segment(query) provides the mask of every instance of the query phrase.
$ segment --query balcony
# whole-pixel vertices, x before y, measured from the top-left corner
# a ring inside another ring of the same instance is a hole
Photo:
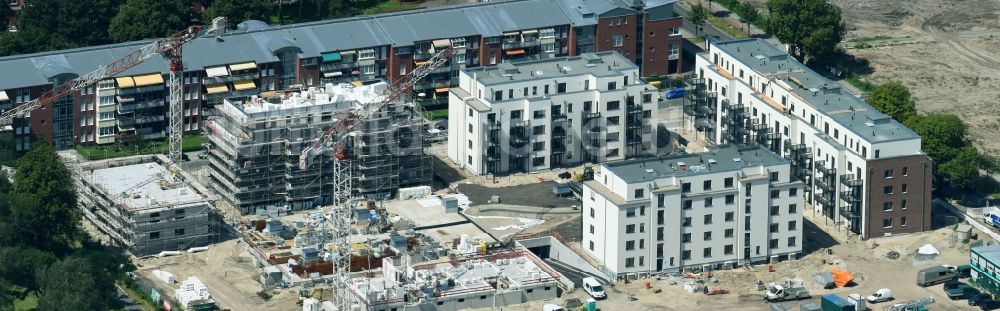
[[[842,191],[840,194],[840,198],[846,202],[853,203],[857,203],[861,202],[860,193],[856,193],[853,191]]]
[[[863,185],[863,181],[860,179],[854,178],[856,177],[852,174],[848,174],[850,175],[842,175],[840,179],[842,184],[846,186],[853,187],[860,187]]]
[[[601,113],[599,112],[584,112],[582,115],[584,122],[586,122],[592,119],[600,118],[601,117]]]
[[[523,41],[515,40],[504,40],[501,48],[504,50],[522,48],[537,46],[540,44],[538,40],[527,40]]]
[[[231,82],[247,80],[253,80],[258,78],[258,72],[245,72],[243,73],[237,73],[223,76],[213,77],[209,77],[203,78],[202,84],[207,85],[213,85],[226,83]]]
[[[321,65],[320,70],[324,73],[334,71],[338,71],[348,69],[356,70],[360,65],[356,62],[348,62],[344,62],[334,63],[325,63]]]
[[[156,100],[143,101],[137,103],[119,104],[117,107],[117,111],[120,113],[129,113],[133,112],[137,110],[161,107],[166,105],[166,100],[158,99]]]

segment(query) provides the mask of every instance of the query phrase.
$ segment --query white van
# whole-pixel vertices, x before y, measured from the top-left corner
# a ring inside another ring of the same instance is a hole
[[[582,280],[583,284],[583,289],[591,296],[595,299],[603,299],[607,298],[606,294],[602,286],[595,278],[591,277],[587,277]]]
[[[892,300],[893,296],[891,290],[888,288],[882,288],[877,290],[871,295],[865,298],[870,303],[876,303],[884,301]]]

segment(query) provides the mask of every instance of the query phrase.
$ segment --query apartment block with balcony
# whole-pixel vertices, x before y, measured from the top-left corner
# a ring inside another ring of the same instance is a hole
[[[783,51],[763,40],[746,39],[711,42],[707,52],[697,55],[695,75],[686,78],[691,90],[685,99],[685,111],[692,126],[712,142],[720,144],[761,145],[790,160],[794,176],[805,184],[804,193],[806,201],[832,224],[845,228],[864,239],[902,233],[922,232],[931,228],[930,212],[931,208],[930,185],[933,163],[922,151],[920,137],[897,121],[878,111],[855,95],[803,65]]]
[[[117,90],[115,99],[117,104],[115,112],[99,112],[99,120],[106,120],[110,117],[116,119],[115,135],[117,140],[134,140],[161,139],[166,137],[169,128],[167,119],[168,111],[168,105],[165,98],[167,92],[163,77],[159,72],[143,75],[115,78]]]
[[[495,67],[467,69],[461,72],[459,87],[449,89],[449,120],[448,155],[452,161],[472,173],[479,175],[530,172],[588,162],[594,163],[647,156],[656,154],[655,116],[658,110],[659,94],[639,77],[638,67],[616,52],[600,52],[578,56],[512,63],[503,63]]]
[[[618,277],[665,272],[697,271],[795,259],[802,250],[804,201],[801,182],[791,176],[789,161],[761,146],[745,147],[718,144],[705,153],[608,162],[601,165],[593,180],[584,183],[582,200],[583,236],[580,246],[602,264],[605,272]]]
[[[244,22],[228,33],[196,39],[186,44],[184,56],[184,130],[190,133],[200,131],[206,110],[228,98],[240,100],[261,92],[290,90],[341,82],[358,83],[379,79],[394,81],[409,73],[446,44],[457,50],[449,63],[415,86],[413,94],[441,101],[449,88],[457,85],[459,72],[466,68],[494,66],[500,63],[578,55],[587,52],[618,51],[637,64],[642,77],[680,72],[679,54],[673,52],[683,41],[677,31],[682,19],[672,11],[676,0],[624,1],[540,0],[512,0],[499,2],[483,2],[274,27],[258,22]],[[146,40],[118,44],[4,57],[0,58],[0,66],[14,74],[0,76],[0,89],[13,98],[37,98],[42,92],[129,54],[152,41]],[[70,97],[61,102],[65,109],[55,109],[57,114],[44,113],[34,115],[40,120],[16,121],[17,145],[24,149],[35,137],[55,142],[58,148],[65,149],[75,144],[98,143],[89,138],[102,133],[88,125],[90,98]],[[114,78],[154,72],[168,74],[169,65],[166,59],[152,58]],[[28,102],[13,100],[13,106]]]

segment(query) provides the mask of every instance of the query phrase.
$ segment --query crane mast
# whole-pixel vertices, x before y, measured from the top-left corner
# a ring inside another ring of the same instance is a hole
[[[408,75],[393,81],[371,101],[364,103],[348,112],[347,116],[336,122],[319,136],[312,146],[305,148],[300,156],[299,168],[306,171],[312,163],[315,157],[331,150],[335,152],[333,181],[334,205],[330,215],[332,241],[335,249],[333,289],[338,310],[350,310],[350,294],[348,288],[350,265],[351,208],[353,208],[352,179],[352,158],[345,149],[348,138],[358,124],[371,118],[374,114],[411,91],[416,83],[447,62],[454,52],[450,46],[438,52],[425,63],[417,67]]]
[[[182,58],[182,49],[183,45],[199,37],[202,27],[195,25],[167,37],[156,40],[140,48],[109,64],[101,66],[97,69],[65,83],[58,85],[30,102],[20,105],[9,110],[0,112],[0,125],[10,125],[15,118],[28,117],[32,111],[45,106],[50,106],[57,100],[98,82],[115,76],[158,55],[170,60],[170,74],[168,83],[170,107],[169,126],[170,130],[169,139],[170,146],[169,155],[172,160],[179,161],[181,157],[182,121],[182,110],[183,86],[181,79],[183,69]],[[225,28],[225,18],[220,17],[213,20],[213,27],[209,31],[217,31],[220,26]]]

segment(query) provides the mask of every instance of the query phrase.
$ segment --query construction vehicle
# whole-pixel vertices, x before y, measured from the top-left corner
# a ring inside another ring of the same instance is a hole
[[[329,128],[323,131],[311,146],[304,149],[299,158],[299,170],[308,170],[315,163],[315,158],[329,152],[333,152],[334,207],[329,215],[333,221],[330,227],[334,256],[333,297],[337,310],[351,310],[350,294],[347,288],[349,275],[351,245],[349,241],[351,233],[351,215],[354,204],[353,190],[351,184],[352,156],[347,148],[359,124],[369,119],[389,104],[412,92],[412,88],[416,83],[447,62],[454,52],[451,46],[446,46],[436,53],[432,57],[405,76],[389,83],[387,87],[372,100],[351,109],[344,118],[338,120]]]
[[[916,284],[922,287],[924,287],[952,280],[957,280],[958,277],[957,272],[957,267],[950,265],[940,265],[921,270],[918,272]]]
[[[910,301],[903,303],[895,304],[886,308],[885,307],[885,311],[915,311],[925,309],[924,307],[928,305],[933,304],[935,301],[934,297],[929,297],[927,298]]]
[[[170,60],[168,85],[170,105],[169,128],[169,158],[176,162],[181,162],[181,144],[183,128],[182,119],[183,84],[181,80],[183,70],[182,53],[183,45],[207,33],[217,33],[226,26],[226,18],[218,17],[213,19],[211,28],[203,33],[202,26],[195,25],[165,38],[158,39],[109,64],[100,67],[96,70],[55,87],[33,100],[6,111],[0,112],[0,126],[12,124],[13,119],[29,116],[32,111],[44,107],[50,107],[54,102],[74,93],[85,87],[94,85],[98,82],[115,76],[158,55]]]
[[[979,294],[979,290],[972,286],[968,284],[955,280],[951,280],[944,283],[943,288],[946,294],[949,299],[954,300],[965,299],[973,296]]]
[[[809,291],[803,287],[795,287],[779,284],[772,283],[767,285],[766,300],[770,302],[786,301],[793,300],[806,299],[811,297]]]

